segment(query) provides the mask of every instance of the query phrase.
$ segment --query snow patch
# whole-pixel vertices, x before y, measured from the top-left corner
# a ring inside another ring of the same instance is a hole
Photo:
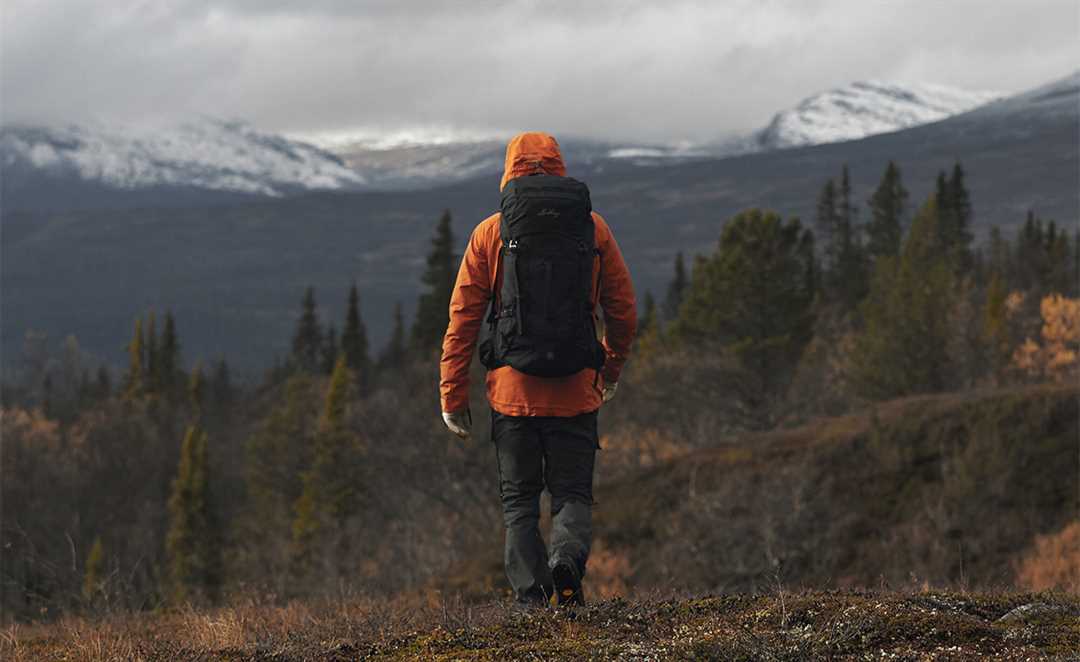
[[[0,152],[3,163],[10,165],[23,161],[37,169],[72,171],[81,178],[124,189],[164,186],[191,187],[274,196],[279,196],[292,189],[335,189],[360,187],[365,179],[335,156],[316,147],[258,131],[246,123],[204,119],[166,128],[120,129],[109,127],[72,126],[59,128],[9,127],[0,130]]]
[[[1002,97],[998,92],[969,91],[928,83],[911,84],[889,83],[877,81],[861,81],[809,97],[792,109],[777,113],[768,126],[756,133],[756,142],[759,149],[778,149],[853,140],[938,121],[973,109]]]

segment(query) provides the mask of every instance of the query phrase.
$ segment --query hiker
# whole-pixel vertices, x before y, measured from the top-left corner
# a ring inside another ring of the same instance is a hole
[[[608,224],[592,209],[587,187],[566,175],[558,142],[546,133],[527,132],[510,139],[506,152],[500,210],[475,227],[465,252],[451,298],[449,324],[443,343],[440,390],[443,419],[449,429],[463,439],[470,437],[469,369],[474,349],[479,345],[480,360],[488,370],[486,381],[505,526],[505,569],[517,603],[528,606],[546,605],[554,592],[558,604],[584,604],[581,589],[591,542],[592,493],[595,453],[598,448],[597,415],[600,405],[613,397],[636,330],[636,305],[630,275]],[[539,531],[541,491],[546,487],[551,497],[552,527],[550,556]],[[604,339],[597,340],[597,304],[603,312]]]

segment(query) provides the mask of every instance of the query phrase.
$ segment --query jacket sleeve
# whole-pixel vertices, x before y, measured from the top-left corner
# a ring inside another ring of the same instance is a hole
[[[606,361],[601,373],[606,383],[616,382],[629,355],[635,334],[637,323],[636,301],[630,274],[615,239],[603,218],[596,214],[599,229],[598,246],[601,253],[601,263],[599,291],[599,302],[603,312],[605,329],[603,343],[606,354]]]
[[[442,410],[448,412],[459,412],[469,407],[469,370],[480,327],[490,298],[491,288],[487,252],[482,240],[481,226],[474,230],[462,260],[451,298],[449,311],[450,321],[444,338],[440,369],[440,389]]]

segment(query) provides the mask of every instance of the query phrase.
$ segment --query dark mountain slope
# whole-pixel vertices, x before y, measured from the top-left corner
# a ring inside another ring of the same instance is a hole
[[[236,205],[200,208],[3,214],[2,309],[5,355],[9,360],[27,327],[42,329],[57,337],[74,332],[89,349],[119,361],[134,316],[148,307],[175,309],[188,357],[225,353],[243,367],[261,366],[285,350],[304,286],[316,285],[322,302],[332,304],[337,319],[349,282],[355,278],[362,290],[363,310],[377,344],[386,337],[393,302],[400,299],[410,311],[431,232],[441,209],[451,208],[461,245],[475,224],[498,206],[497,179],[484,177],[441,189],[391,193],[330,193]],[[889,159],[898,161],[915,204],[931,190],[936,173],[961,159],[968,172],[978,230],[1018,225],[1027,209],[1071,226],[1080,218],[1077,195],[1080,91],[1076,77],[936,123],[856,141],[724,159],[706,159],[649,167],[612,162],[589,175],[595,207],[609,219],[629,262],[639,291],[663,292],[675,251],[710,252],[725,220],[743,207],[764,206],[811,221],[815,197],[826,178],[838,175],[843,163],[851,168],[856,202],[862,207]]]

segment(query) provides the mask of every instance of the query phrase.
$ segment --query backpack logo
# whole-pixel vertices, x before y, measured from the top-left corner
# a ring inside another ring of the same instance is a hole
[[[546,208],[537,213],[538,218],[539,217],[549,216],[555,218],[559,217],[560,213],[554,209],[550,208]]]

